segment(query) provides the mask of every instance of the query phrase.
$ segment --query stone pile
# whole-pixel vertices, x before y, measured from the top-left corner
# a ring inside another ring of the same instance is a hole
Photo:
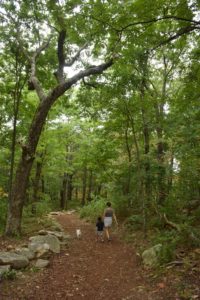
[[[64,233],[61,228],[57,226],[56,230],[52,231],[44,230],[40,230],[37,235],[29,238],[29,241],[26,247],[16,248],[11,248],[10,251],[6,251],[0,252],[0,278],[5,272],[9,272],[12,268],[13,269],[17,270],[25,268],[30,265],[38,268],[43,268],[49,266],[49,260],[50,256],[54,253],[59,254],[62,246],[67,244],[70,238],[70,236]]]

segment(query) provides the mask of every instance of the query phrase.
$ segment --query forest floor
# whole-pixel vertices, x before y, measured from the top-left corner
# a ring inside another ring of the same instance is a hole
[[[184,275],[178,276],[178,272],[171,271],[170,275],[163,274],[159,275],[152,271],[144,269],[133,245],[125,243],[121,234],[118,230],[113,233],[111,242],[96,242],[95,227],[91,224],[79,219],[78,214],[63,214],[55,218],[72,238],[68,246],[62,250],[60,254],[52,256],[49,267],[41,271],[29,272],[31,271],[24,272],[24,276],[13,281],[4,281],[0,283],[0,300],[55,300],[59,299],[68,300],[98,300],[102,299],[117,300],[167,300],[200,299],[198,282],[195,283],[196,291],[192,282],[184,281],[184,277],[188,279],[188,273]],[[185,290],[184,283],[191,284],[192,290],[192,294],[180,295]],[[82,234],[82,239],[76,239],[75,232],[80,227]]]

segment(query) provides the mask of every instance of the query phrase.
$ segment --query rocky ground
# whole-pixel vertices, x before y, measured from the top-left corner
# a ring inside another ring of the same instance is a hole
[[[195,284],[196,291],[193,286],[192,293],[184,294],[184,275],[178,276],[176,275],[173,268],[170,276],[157,276],[149,270],[144,270],[139,257],[136,254],[134,247],[124,243],[118,231],[113,234],[113,238],[111,242],[97,242],[95,238],[95,230],[94,226],[79,219],[76,214],[62,214],[56,217],[57,220],[71,237],[69,246],[63,249],[60,254],[54,254],[51,258],[49,267],[41,271],[30,272],[30,271],[23,272],[23,276],[13,281],[4,281],[0,283],[0,300],[33,300],[55,300],[60,299],[79,300],[83,299],[92,300],[108,299],[111,300],[162,300],[200,299],[197,281]],[[75,233],[77,228],[81,229],[82,235],[82,239],[77,239]],[[198,275],[193,279],[199,280]],[[182,284],[182,297],[180,294]]]

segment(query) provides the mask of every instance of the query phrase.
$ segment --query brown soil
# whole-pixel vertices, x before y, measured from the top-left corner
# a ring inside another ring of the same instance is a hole
[[[171,287],[171,283],[166,280],[161,282],[151,278],[143,268],[133,246],[125,244],[117,231],[113,235],[112,242],[97,242],[95,235],[95,228],[94,226],[79,219],[77,215],[59,215],[57,219],[66,231],[71,234],[72,238],[70,245],[59,254],[52,257],[49,268],[39,272],[30,274],[31,272],[25,273],[25,278],[0,283],[0,300],[33,300],[55,300],[59,299],[68,300],[82,300],[80,299],[95,300],[105,299],[114,300],[159,300],[163,299],[166,300],[179,299]],[[77,228],[81,228],[82,236],[81,240],[76,238],[75,233]]]

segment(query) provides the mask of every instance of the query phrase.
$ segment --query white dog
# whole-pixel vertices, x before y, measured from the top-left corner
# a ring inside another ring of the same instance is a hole
[[[81,230],[80,229],[76,229],[76,236],[79,240],[81,237]]]

